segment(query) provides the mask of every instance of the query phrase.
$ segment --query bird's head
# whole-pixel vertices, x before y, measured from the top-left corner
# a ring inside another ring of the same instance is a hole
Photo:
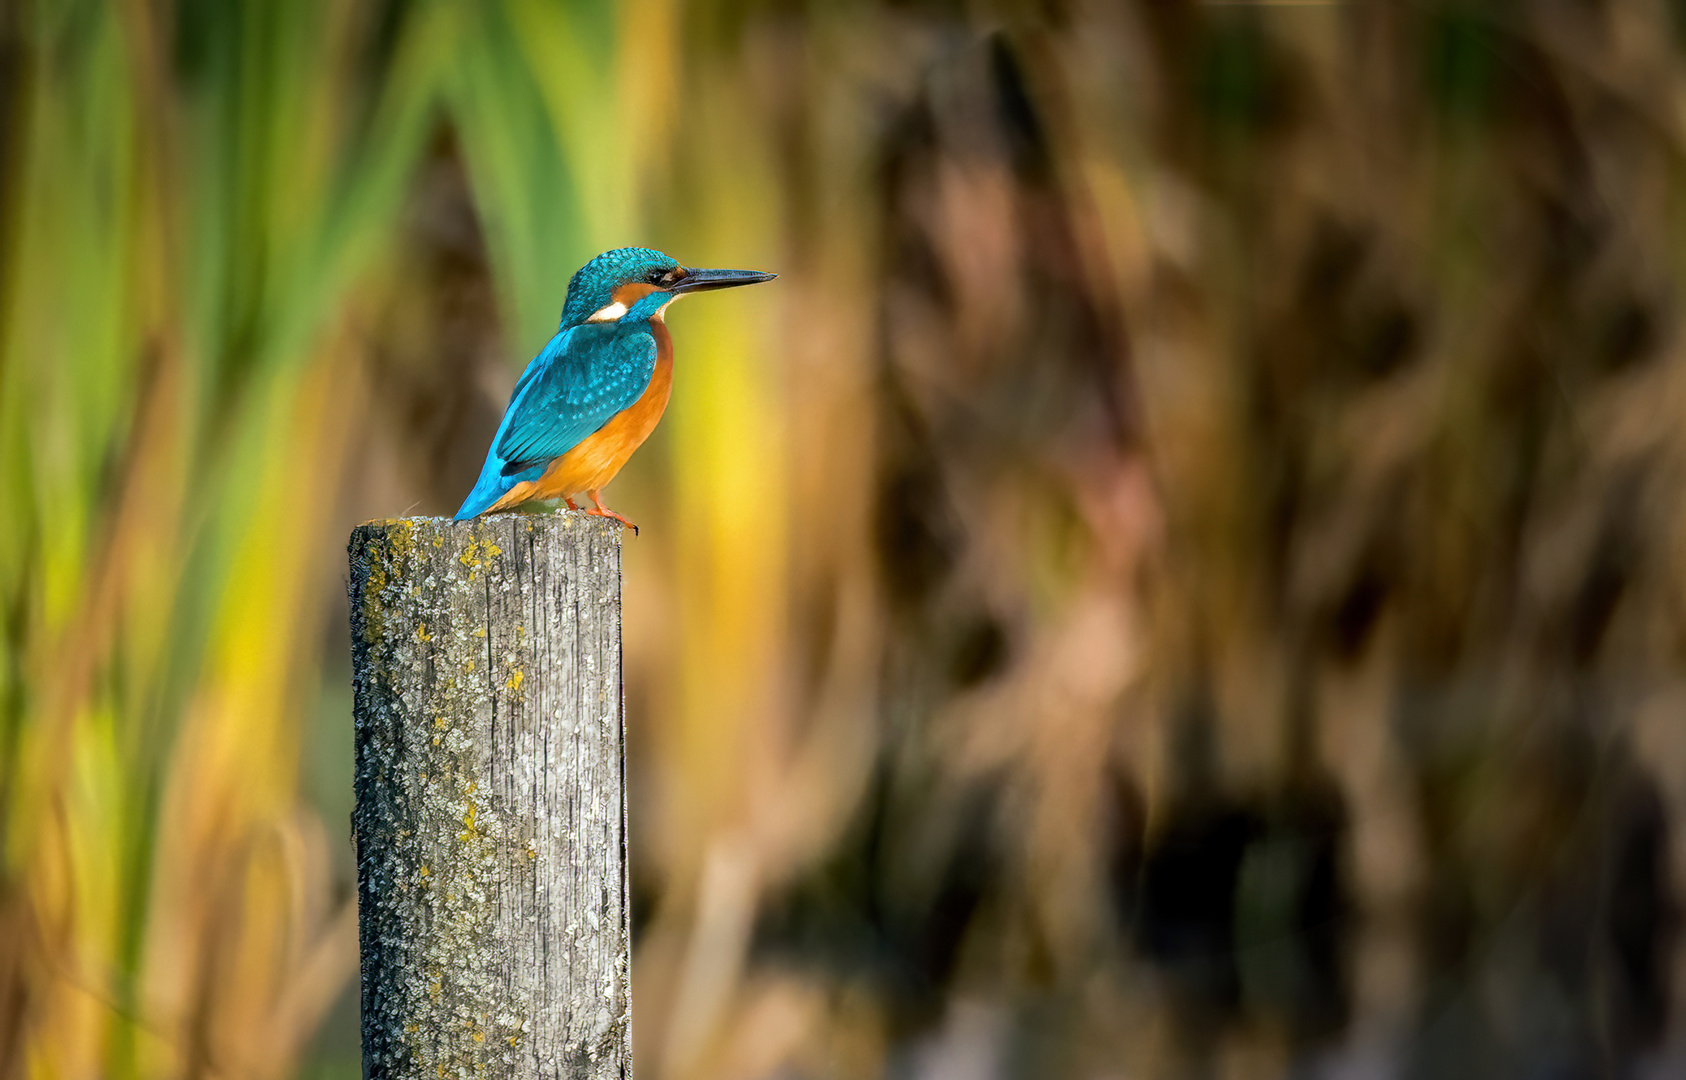
[[[570,282],[561,321],[563,329],[588,322],[616,321],[629,315],[638,319],[658,317],[665,306],[684,293],[752,284],[773,279],[774,274],[754,271],[687,269],[662,252],[644,248],[629,247],[608,251],[594,257],[575,273]]]

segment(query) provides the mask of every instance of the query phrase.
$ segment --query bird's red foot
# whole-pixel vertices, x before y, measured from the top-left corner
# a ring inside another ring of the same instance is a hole
[[[578,506],[571,497],[564,496],[563,500],[569,511],[580,511]]]
[[[587,493],[594,505],[594,509],[585,510],[586,514],[608,518],[616,521],[626,528],[631,528],[636,537],[639,533],[638,526],[619,514],[611,510],[604,505],[596,491],[588,491]]]

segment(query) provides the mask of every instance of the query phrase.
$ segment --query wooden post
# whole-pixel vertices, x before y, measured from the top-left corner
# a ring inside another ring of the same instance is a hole
[[[471,522],[416,517],[364,524],[349,543],[356,763],[353,829],[359,867],[363,1073],[368,1080],[630,1077],[630,998],[620,618],[620,528],[603,519],[565,515],[497,515]]]

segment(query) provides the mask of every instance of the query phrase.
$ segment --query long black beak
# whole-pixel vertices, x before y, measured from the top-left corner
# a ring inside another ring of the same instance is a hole
[[[719,289],[754,284],[772,280],[777,274],[754,271],[715,269],[691,269],[677,282],[668,288],[668,292],[679,293]]]

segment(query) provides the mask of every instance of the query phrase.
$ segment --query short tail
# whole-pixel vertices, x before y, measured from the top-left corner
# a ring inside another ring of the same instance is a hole
[[[525,480],[532,479],[543,472],[543,466],[514,475],[506,476],[502,474],[503,460],[494,452],[489,452],[481,473],[477,481],[454,516],[455,520],[467,520],[478,516],[488,511],[517,484]]]

